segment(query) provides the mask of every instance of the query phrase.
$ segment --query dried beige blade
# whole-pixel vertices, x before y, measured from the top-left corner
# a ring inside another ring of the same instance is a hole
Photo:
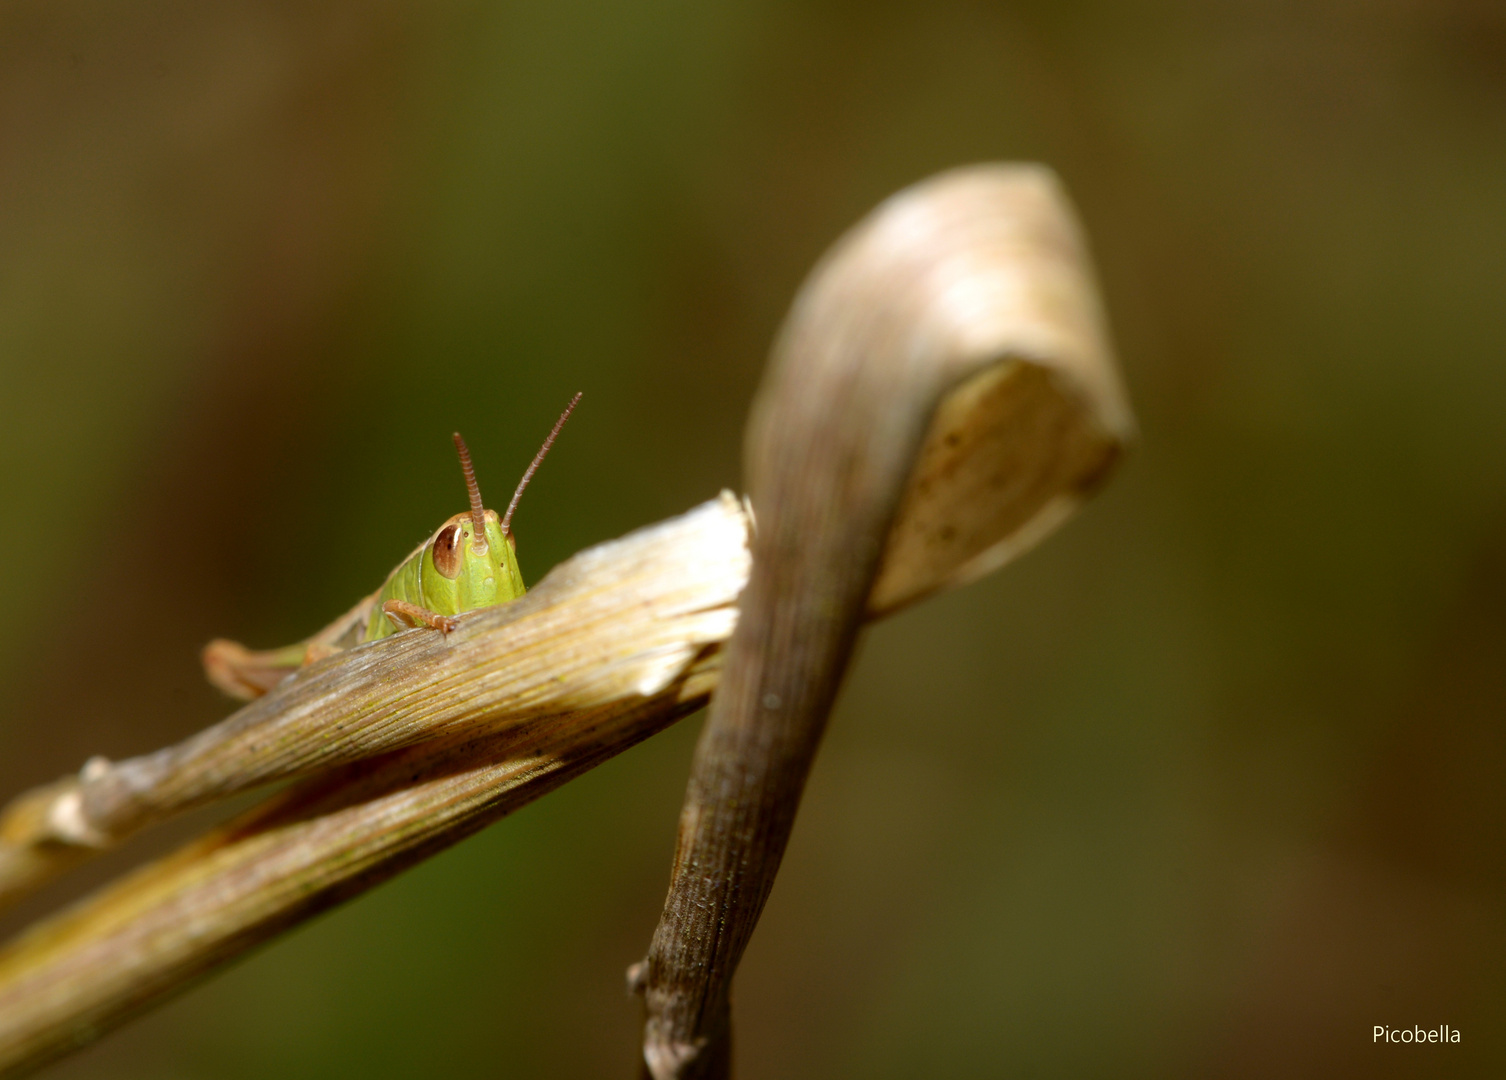
[[[0,1077],[19,1076],[84,1045],[256,945],[421,861],[699,708],[714,682],[718,659],[714,652],[694,662],[653,698],[624,697],[590,709],[551,716],[485,739],[444,738],[304,781],[177,851],[120,879],[67,911],[39,924],[0,951]]]
[[[840,239],[807,278],[781,330],[749,424],[745,447],[749,494],[759,517],[753,569],[725,655],[724,671],[699,740],[682,812],[670,890],[645,962],[632,982],[645,996],[644,1063],[656,1080],[724,1077],[730,1069],[731,982],[778,872],[803,788],[863,620],[986,572],[1063,521],[1081,494],[1103,477],[1132,428],[1108,350],[1089,264],[1068,205],[1050,172],[1038,166],[989,165],[945,173],[890,198]]]
[[[950,217],[971,231],[973,241],[951,263],[932,269],[959,353],[996,356],[999,360],[954,389],[938,406],[905,493],[869,603],[870,615],[886,614],[934,592],[972,581],[1016,557],[1061,524],[1109,471],[1135,430],[1108,339],[1091,262],[1069,203],[1053,173],[1038,165],[980,167],[944,174],[897,197],[906,203],[889,227],[899,239],[917,229],[947,230]]]
[[[449,635],[421,631],[398,635],[326,658],[222,722],[172,747],[117,763],[94,757],[78,774],[17,797],[0,817],[0,907],[92,853],[112,846],[151,823],[257,786],[326,770],[437,738],[461,734],[479,738],[545,715],[654,696],[678,677],[703,647],[725,640],[736,620],[736,601],[749,573],[748,522],[742,503],[727,493],[685,515],[580,553],[551,572],[527,595],[513,604],[469,613]]]

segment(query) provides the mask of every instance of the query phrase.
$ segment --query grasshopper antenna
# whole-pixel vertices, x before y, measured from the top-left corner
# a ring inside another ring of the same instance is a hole
[[[577,392],[556,423],[523,476],[514,493],[501,522],[501,528],[504,535],[508,535],[510,520],[523,492],[550,449],[555,439],[583,395]]]
[[[470,548],[475,555],[484,555],[488,548],[485,529],[484,508],[467,446],[460,433],[454,432],[453,438],[461,463],[470,503],[470,512],[474,527]]]

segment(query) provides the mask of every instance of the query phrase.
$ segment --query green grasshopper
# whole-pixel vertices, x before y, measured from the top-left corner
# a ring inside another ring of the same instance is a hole
[[[382,586],[319,632],[294,645],[263,651],[252,651],[235,642],[217,638],[204,648],[202,658],[208,680],[231,696],[249,700],[266,693],[303,666],[362,642],[374,641],[402,630],[423,626],[449,633],[461,612],[512,602],[524,594],[525,588],[516,557],[510,521],[520,497],[580,399],[578,392],[560,417],[520,481],[503,516],[484,508],[466,444],[458,432],[453,437],[460,459],[471,509],[451,517],[389,574]]]

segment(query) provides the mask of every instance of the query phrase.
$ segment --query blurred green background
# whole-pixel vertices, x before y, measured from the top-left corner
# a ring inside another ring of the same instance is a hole
[[[0,796],[75,769],[89,754],[132,755],[182,737],[230,711],[201,681],[196,649],[217,634],[267,646],[303,637],[373,586],[414,541],[464,504],[448,433],[463,430],[492,501],[505,494],[573,390],[586,399],[519,511],[520,558],[531,581],[574,550],[688,508],[739,480],[740,429],[772,335],[799,280],[837,234],[890,192],[952,164],[1038,159],[1059,169],[1088,226],[1144,441],[1083,516],[1015,567],[876,627],[867,637],[821,754],[782,875],[736,986],[742,1077],[1334,1077],[1506,1075],[1506,178],[1506,11],[1490,0],[819,3],[133,3],[22,0],[0,7],[0,564],[8,568],[0,644]],[[645,950],[666,886],[676,816],[699,720],[689,720],[361,900],[318,920],[51,1072],[57,1078],[630,1077],[640,1016],[622,974]],[[61,882],[26,913],[58,903],[201,821],[149,837],[111,863]],[[1374,1045],[1371,1027],[1449,1024],[1463,1035],[1449,1048]]]

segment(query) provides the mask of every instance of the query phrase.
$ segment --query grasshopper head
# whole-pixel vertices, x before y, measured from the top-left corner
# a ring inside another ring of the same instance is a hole
[[[458,431],[453,437],[460,458],[471,510],[451,517],[436,532],[426,546],[420,570],[423,596],[443,606],[433,608],[444,613],[456,613],[509,601],[523,595],[524,589],[513,546],[495,512],[484,508],[468,449]]]
[[[582,395],[577,393],[550,433],[518,485],[504,517],[484,508],[467,446],[458,431],[453,437],[465,478],[470,510],[450,518],[431,538],[421,559],[422,593],[433,609],[448,614],[507,602],[523,595],[524,588],[508,523],[523,491]]]
[[[473,514],[466,512],[455,515],[437,530],[426,547],[422,567],[424,597],[454,599],[450,611],[459,612],[506,602],[523,595],[524,587],[511,538],[503,532],[497,512],[483,509],[481,513],[482,528],[478,531]]]

